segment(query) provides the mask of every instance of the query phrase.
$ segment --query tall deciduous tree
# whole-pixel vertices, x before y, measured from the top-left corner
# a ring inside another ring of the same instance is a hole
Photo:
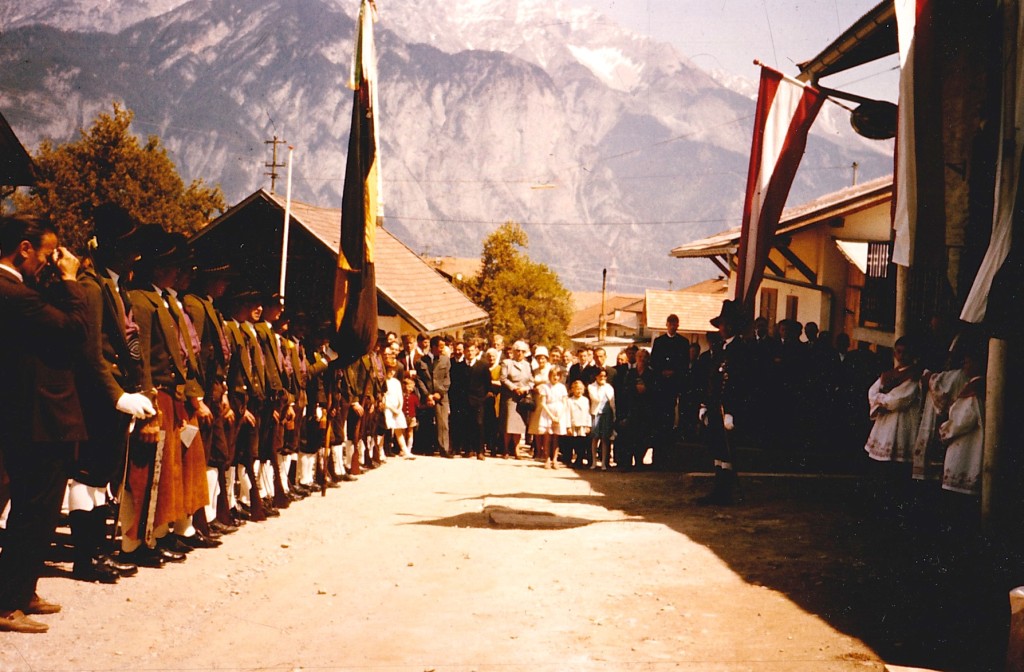
[[[89,129],[81,129],[77,141],[56,145],[48,141],[42,142],[36,155],[37,181],[27,194],[19,192],[13,197],[17,210],[47,217],[57,227],[62,243],[75,250],[82,250],[90,229],[93,208],[103,203],[111,202],[124,207],[141,222],[159,224],[167,230],[189,234],[200,229],[225,209],[225,200],[219,186],[208,186],[199,178],[186,186],[157,136],[150,135],[143,145],[129,129],[134,113],[114,103],[112,114],[100,113]]]
[[[506,222],[484,240],[482,255],[482,268],[480,274],[464,283],[464,289],[471,298],[487,312],[491,320],[491,329],[510,338],[522,338],[534,343],[550,345],[565,341],[565,330],[572,316],[572,303],[570,293],[561,284],[557,275],[547,265],[531,261],[524,250],[528,247],[528,237],[520,225],[514,222]]]

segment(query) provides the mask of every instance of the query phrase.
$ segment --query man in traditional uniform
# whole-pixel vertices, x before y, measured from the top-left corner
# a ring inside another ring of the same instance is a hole
[[[259,458],[261,462],[259,475],[264,488],[272,500],[264,503],[271,509],[287,508],[291,501],[286,494],[280,468],[280,459],[284,446],[285,426],[294,420],[294,398],[289,387],[291,381],[285,370],[284,359],[278,336],[274,333],[274,326],[280,319],[284,309],[283,297],[276,293],[265,296],[259,321],[253,324],[259,345],[262,350],[268,400],[261,426]]]
[[[701,412],[707,423],[707,440],[714,462],[715,478],[713,491],[697,500],[700,505],[732,505],[736,476],[733,448],[733,433],[736,428],[744,428],[749,421],[749,408],[751,401],[751,357],[748,345],[741,336],[745,318],[742,307],[737,301],[725,300],[719,315],[710,321],[718,330],[722,339],[712,347],[710,374],[705,399]]]
[[[230,521],[227,489],[225,482],[228,467],[232,464],[234,456],[234,426],[236,416],[229,401],[228,388],[228,375],[232,360],[232,350],[226,334],[225,320],[214,303],[222,299],[232,278],[230,265],[206,256],[198,260],[195,277],[188,293],[183,300],[185,311],[192,323],[200,344],[198,359],[204,374],[204,396],[212,415],[211,421],[200,426],[200,433],[206,453],[207,479],[210,501],[204,514],[210,532],[223,534],[238,530]]]
[[[170,524],[186,516],[182,478],[182,456],[180,431],[185,419],[185,384],[188,378],[188,366],[185,340],[169,308],[167,288],[171,286],[179,273],[180,258],[184,253],[158,225],[145,225],[141,253],[129,296],[138,330],[143,373],[142,388],[155,399],[156,416],[135,429],[129,444],[129,463],[120,515],[123,533],[121,558],[142,566],[157,567],[168,561],[181,563],[186,555],[166,547]]]
[[[59,513],[75,442],[87,438],[73,375],[73,358],[85,340],[87,319],[85,302],[77,279],[78,259],[59,245],[53,229],[23,218],[7,217],[0,218],[0,391],[0,451],[10,482],[10,512],[0,564],[0,631],[44,633],[49,627],[30,616],[58,612],[61,606],[42,600],[35,591]]]
[[[370,427],[370,414],[374,413],[373,403],[375,398],[368,359],[364,356],[343,369],[339,378],[340,407],[347,417],[345,432],[347,438],[344,444],[344,467],[350,475],[359,475],[362,471],[362,462],[368,441],[367,432]]]
[[[194,259],[187,238],[182,233],[171,233],[175,246],[184,251],[180,258],[179,271],[173,283],[166,288],[168,307],[183,337],[188,371],[185,388],[185,424],[181,431],[183,455],[182,466],[183,498],[186,515],[175,521],[172,540],[176,550],[187,552],[194,548],[210,548],[219,546],[221,542],[210,536],[205,511],[210,502],[210,493],[206,475],[207,453],[199,427],[211,425],[213,418],[212,412],[206,402],[206,374],[201,357],[201,342],[182,300],[194,277]]]
[[[229,400],[237,419],[234,462],[238,473],[239,492],[233,516],[237,521],[249,518],[257,522],[265,520],[268,514],[263,504],[255,471],[255,462],[258,458],[261,421],[267,401],[265,386],[265,365],[253,324],[261,312],[261,303],[258,293],[250,289],[238,289],[230,301],[231,319],[226,322],[226,333],[233,352],[232,364],[229,368]],[[229,498],[233,495],[234,485],[229,484]]]
[[[80,580],[113,583],[120,577],[137,573],[137,567],[115,561],[107,554],[107,490],[120,491],[125,474],[129,426],[132,417],[141,420],[156,414],[151,402],[141,391],[142,367],[136,329],[125,284],[137,255],[137,224],[123,208],[106,203],[93,212],[94,230],[88,246],[93,263],[80,270],[79,279],[87,304],[88,326],[85,350],[75,373],[89,440],[79,443],[68,488],[68,519],[74,547],[73,577]]]

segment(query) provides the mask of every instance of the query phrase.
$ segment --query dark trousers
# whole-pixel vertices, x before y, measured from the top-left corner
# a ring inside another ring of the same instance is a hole
[[[465,450],[470,452],[480,453],[484,451],[484,432],[485,420],[484,405],[483,401],[478,401],[474,402],[469,402],[466,419],[466,433]]]
[[[73,443],[27,443],[18,445],[6,445],[2,447],[5,467],[9,476],[11,509],[8,521],[4,548],[0,556],[0,612],[24,608],[36,592],[36,588],[59,516],[73,451]]]

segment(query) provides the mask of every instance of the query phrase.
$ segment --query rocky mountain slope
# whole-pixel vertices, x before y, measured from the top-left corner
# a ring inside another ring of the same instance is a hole
[[[507,219],[523,222],[531,238],[530,255],[551,265],[571,288],[594,288],[602,267],[617,265],[617,291],[686,284],[714,274],[711,264],[673,260],[666,255],[672,246],[738,224],[744,189],[754,102],[681,58],[672,47],[634,35],[589,10],[575,10],[560,0],[387,0],[376,30],[380,57],[381,130],[386,225],[414,249],[433,255],[476,256],[484,236]],[[296,199],[333,207],[339,206],[351,101],[347,87],[357,3],[322,0],[177,0],[106,2],[99,0],[29,0],[0,8],[0,108],[30,148],[43,138],[64,140],[117,99],[136,112],[135,131],[160,135],[185,177],[221,183],[230,203],[269,183],[265,175],[269,152],[264,142],[276,134],[296,146],[292,183]],[[850,163],[858,161],[862,180],[891,171],[891,155],[843,130],[844,120],[825,119],[811,141],[789,203],[799,203],[850,183]]]

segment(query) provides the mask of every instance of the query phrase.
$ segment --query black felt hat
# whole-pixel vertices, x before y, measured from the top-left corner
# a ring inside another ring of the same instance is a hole
[[[710,323],[717,328],[723,321],[737,328],[744,323],[745,317],[742,306],[738,301],[730,300],[724,300],[719,315],[711,319]]]
[[[137,221],[122,207],[111,203],[106,203],[94,208],[92,215],[93,226],[92,237],[92,244],[97,248],[105,250],[124,249],[137,246],[139,242],[138,234],[140,230]]]

